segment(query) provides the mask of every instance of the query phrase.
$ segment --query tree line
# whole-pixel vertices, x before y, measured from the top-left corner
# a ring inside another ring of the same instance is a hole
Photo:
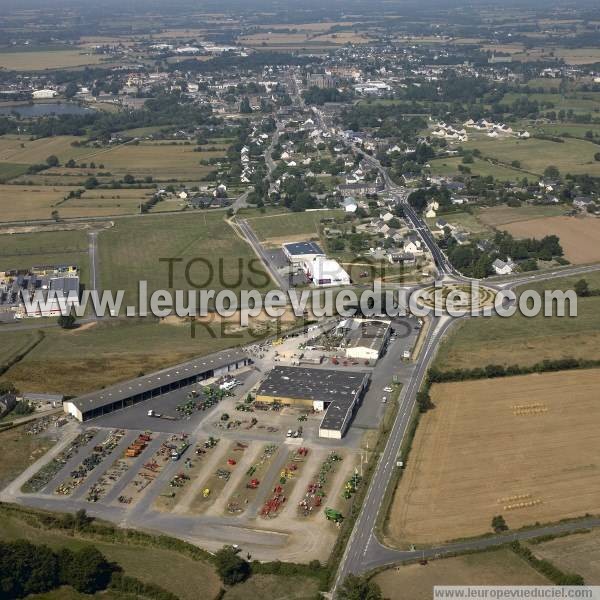
[[[565,358],[553,360],[546,359],[529,366],[513,365],[507,366],[491,364],[485,366],[468,369],[460,368],[443,371],[435,367],[429,368],[427,379],[428,384],[472,380],[513,376],[527,374],[591,368],[600,366],[600,360],[595,360],[576,358]]]

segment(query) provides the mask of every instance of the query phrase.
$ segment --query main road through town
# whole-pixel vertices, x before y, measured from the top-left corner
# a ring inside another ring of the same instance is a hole
[[[461,319],[445,317],[433,317],[414,371],[410,380],[403,382],[397,415],[390,431],[386,445],[378,460],[366,495],[339,566],[332,591],[333,598],[340,584],[348,574],[361,574],[378,567],[389,565],[403,561],[435,557],[455,552],[482,549],[520,539],[526,539],[549,534],[558,534],[578,530],[582,528],[600,526],[600,519],[591,517],[585,519],[528,529],[516,532],[458,542],[422,550],[403,551],[384,546],[376,537],[376,524],[383,500],[399,461],[403,460],[400,451],[415,408],[417,394],[434,359],[440,342],[454,323]],[[374,167],[380,171],[388,191],[396,196],[398,203],[403,205],[405,216],[420,236],[435,260],[439,278],[450,282],[467,280],[456,272],[436,243],[428,227],[407,202],[404,190],[393,183],[386,170],[372,157],[356,149]],[[600,264],[566,268],[525,276],[493,280],[493,287],[506,289],[525,284],[600,270]]]

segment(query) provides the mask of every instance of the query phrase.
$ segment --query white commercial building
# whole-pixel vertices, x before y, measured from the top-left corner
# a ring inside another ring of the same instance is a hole
[[[340,265],[337,261],[319,256],[304,261],[304,270],[307,277],[314,285],[322,287],[327,286],[341,286],[350,284],[350,278],[348,274]]]
[[[55,98],[58,94],[57,90],[47,89],[43,89],[41,90],[37,90],[32,92],[33,99],[50,99]]]
[[[346,331],[344,338],[345,346],[346,344],[345,353],[346,357],[360,360],[377,361],[382,355],[391,334],[391,321],[379,319],[348,319],[340,323],[339,327]]]

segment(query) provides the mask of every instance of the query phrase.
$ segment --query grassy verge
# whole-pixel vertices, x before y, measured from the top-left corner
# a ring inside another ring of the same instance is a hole
[[[330,575],[330,583],[333,583],[334,578],[357,519],[367,492],[375,469],[388,440],[389,433],[394,422],[399,409],[398,399],[400,394],[401,387],[396,385],[396,389],[392,392],[391,401],[381,424],[379,434],[373,455],[373,459],[369,462],[364,470],[364,475],[360,486],[355,496],[351,508],[350,513],[346,516],[327,564]]]
[[[329,572],[327,568],[315,562],[307,564],[284,563],[279,561],[261,563],[257,561],[252,561],[252,577],[243,584],[223,590],[214,569],[214,558],[212,554],[190,543],[165,535],[159,535],[118,527],[110,523],[95,519],[83,524],[69,514],[63,514],[23,507],[12,504],[0,503],[0,539],[9,540],[24,538],[56,548],[67,546],[75,549],[91,542],[111,560],[118,562],[124,569],[126,575],[134,577],[144,583],[160,586],[183,600],[196,600],[200,598],[244,598],[251,597],[265,588],[271,591],[273,597],[283,597],[301,600],[309,597],[319,589],[326,589]],[[296,589],[302,591],[301,595],[288,594],[290,582],[294,582]]]
[[[400,448],[400,456],[402,457],[403,467],[395,469],[384,495],[375,526],[375,535],[384,541],[386,534],[389,518],[389,513],[391,509],[396,491],[400,483],[404,469],[409,458],[412,445],[418,426],[421,414],[416,405],[415,406],[406,433]]]
[[[211,564],[211,555],[197,547],[166,536],[158,536],[126,529],[120,529],[110,524],[96,521],[78,527],[71,515],[63,515],[0,503],[0,538],[4,540],[27,539],[35,543],[43,543],[54,549],[65,547],[76,549],[92,542],[108,559],[121,565],[128,576],[134,577],[146,583],[163,587],[183,600],[194,600],[199,597],[214,598],[222,586]]]

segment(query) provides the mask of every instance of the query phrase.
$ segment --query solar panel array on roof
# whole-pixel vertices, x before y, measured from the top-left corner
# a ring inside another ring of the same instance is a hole
[[[306,242],[300,242],[284,244],[283,246],[286,251],[292,256],[311,255],[324,255],[323,251],[317,243],[308,241]]]

